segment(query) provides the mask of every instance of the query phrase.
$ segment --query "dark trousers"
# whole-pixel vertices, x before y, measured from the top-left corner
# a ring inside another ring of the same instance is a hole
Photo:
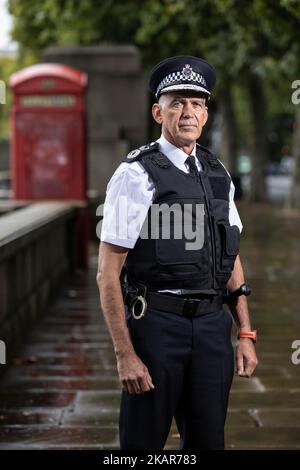
[[[224,427],[226,416],[229,392],[233,376],[233,350],[230,337],[232,322],[231,315],[223,309],[216,312],[190,319],[177,315],[160,311],[148,310],[142,319],[136,320],[131,317],[126,319],[136,353],[147,367],[152,378],[155,389],[140,395],[131,395],[123,389],[121,400],[119,425],[120,437],[120,446],[121,450],[136,449],[150,449],[163,450],[174,415],[180,436],[180,450],[224,449]]]

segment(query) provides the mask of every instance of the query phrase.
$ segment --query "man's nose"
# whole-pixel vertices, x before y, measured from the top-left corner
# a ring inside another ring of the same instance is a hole
[[[189,117],[193,115],[193,110],[192,105],[189,101],[185,102],[182,110],[182,113],[184,117]]]

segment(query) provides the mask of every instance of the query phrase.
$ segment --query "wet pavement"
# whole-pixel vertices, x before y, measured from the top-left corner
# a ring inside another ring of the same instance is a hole
[[[118,449],[118,420],[120,388],[112,345],[99,309],[98,292],[95,280],[97,257],[97,246],[91,246],[91,267],[89,273],[78,273],[73,281],[52,306],[44,319],[33,332],[26,345],[0,382],[0,449]],[[291,343],[300,337],[300,257],[299,244],[300,214],[267,207],[250,208],[244,203],[240,208],[244,229],[241,253],[248,281],[253,289],[253,294],[250,298],[253,326],[259,330],[258,354],[260,362],[254,377],[250,380],[235,377],[231,393],[226,430],[226,448],[231,449],[300,449],[300,365],[293,365]],[[177,449],[179,442],[177,431],[173,424],[165,449]]]

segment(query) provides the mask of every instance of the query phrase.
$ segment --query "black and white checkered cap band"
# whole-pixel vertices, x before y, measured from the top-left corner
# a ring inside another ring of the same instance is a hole
[[[182,71],[177,71],[179,72],[174,72],[166,76],[159,84],[156,93],[157,97],[163,88],[165,92],[166,91],[172,89],[176,90],[177,89],[192,89],[205,92],[209,94],[211,93],[205,88],[207,85],[205,80],[203,76],[193,71],[188,78]],[[181,81],[187,82],[193,82],[191,83],[177,83]]]

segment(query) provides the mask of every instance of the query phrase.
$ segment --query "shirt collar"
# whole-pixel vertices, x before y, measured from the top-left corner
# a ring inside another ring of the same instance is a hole
[[[183,165],[189,155],[168,141],[162,133],[160,137],[157,141],[158,142],[160,151],[168,157],[175,166],[179,167]],[[196,144],[193,150],[192,149],[191,155],[195,156],[196,154]]]

